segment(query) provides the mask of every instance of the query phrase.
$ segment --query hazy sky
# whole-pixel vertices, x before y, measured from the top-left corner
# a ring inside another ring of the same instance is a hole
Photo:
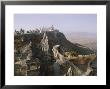
[[[64,33],[76,32],[80,32],[95,33],[97,32],[97,15],[95,14],[15,14],[14,17],[14,29],[19,30],[21,28],[23,28],[27,30],[38,28],[43,26],[50,27],[52,25],[60,31]]]

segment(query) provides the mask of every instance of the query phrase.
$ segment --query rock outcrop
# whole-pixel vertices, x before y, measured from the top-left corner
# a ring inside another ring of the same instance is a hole
[[[58,75],[62,74],[68,76],[86,76],[90,75],[90,74],[93,70],[90,64],[95,58],[93,55],[86,55],[86,58],[90,58],[87,64],[86,71],[84,71],[79,68],[75,65],[74,66],[74,61],[73,63],[71,62],[62,55],[58,50],[59,45],[54,45],[56,46],[53,46],[52,52],[53,50],[54,57],[56,60],[55,65],[54,63],[54,67],[57,67],[53,69],[56,69],[54,71],[56,72],[54,73],[59,73],[61,69],[61,67],[67,67],[63,69],[67,70],[66,69],[68,70],[64,72],[63,70],[63,73],[61,73]],[[84,55],[81,56],[80,54],[77,58],[76,56],[76,60],[83,60],[84,61],[82,57],[82,59],[80,58]]]
[[[49,46],[48,42],[48,38],[46,34],[47,33],[44,33],[43,38],[43,40],[42,38],[40,45],[41,43],[41,50],[45,52],[43,53],[46,53],[48,56]]]

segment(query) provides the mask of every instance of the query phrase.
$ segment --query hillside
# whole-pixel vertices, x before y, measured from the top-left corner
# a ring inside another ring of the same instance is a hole
[[[69,68],[74,72],[70,67],[74,68],[73,63],[69,61],[66,61],[69,58],[64,57],[65,52],[71,52],[74,54],[71,56],[74,56],[76,52],[77,55],[90,55],[95,53],[90,49],[87,47],[80,45],[81,44],[72,43],[66,39],[65,35],[57,30],[54,30],[50,31],[45,31],[40,33],[38,32],[22,33],[16,34],[15,33],[14,38],[15,60],[15,75],[54,75],[53,72],[58,71],[58,70],[63,72],[60,73],[59,73],[61,76],[64,71],[70,70],[69,69]],[[65,62],[71,66],[68,66],[64,67],[65,66]],[[57,48],[53,48],[56,46],[55,45],[59,45],[58,50]],[[57,63],[58,63],[57,67],[58,67],[56,71],[56,62]],[[77,60],[78,62],[79,58],[80,57],[76,56],[78,58]],[[59,68],[58,66],[60,64],[62,65]],[[90,60],[89,56],[87,60]],[[56,53],[58,55],[55,57]],[[62,60],[64,61],[62,63],[61,59]],[[82,75],[82,72],[79,74]],[[56,61],[59,59],[60,61]],[[62,67],[63,65],[63,69],[61,69]],[[54,51],[52,50],[55,49]],[[86,63],[85,61],[84,63]],[[55,68],[53,68],[54,66]]]

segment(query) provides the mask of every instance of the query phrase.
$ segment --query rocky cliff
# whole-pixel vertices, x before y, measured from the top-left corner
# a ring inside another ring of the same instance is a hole
[[[63,33],[62,33],[57,30],[51,30],[53,31],[35,32],[19,34],[15,34],[14,39],[14,46],[15,70],[15,76],[52,76],[57,75],[61,76],[62,75],[70,76],[84,75],[88,75],[93,71],[90,66],[90,64],[88,67],[89,62],[96,60],[96,56],[95,56],[91,55],[94,57],[93,60],[91,56],[87,57],[84,56],[80,57],[78,56],[81,55],[89,55],[93,54],[95,55],[93,51],[86,47],[79,44],[72,43],[66,39],[66,38]],[[86,65],[85,71],[78,66],[81,64]],[[67,56],[63,55],[67,52],[72,53],[71,58],[66,55]],[[80,62],[84,61],[83,62],[83,63]]]

